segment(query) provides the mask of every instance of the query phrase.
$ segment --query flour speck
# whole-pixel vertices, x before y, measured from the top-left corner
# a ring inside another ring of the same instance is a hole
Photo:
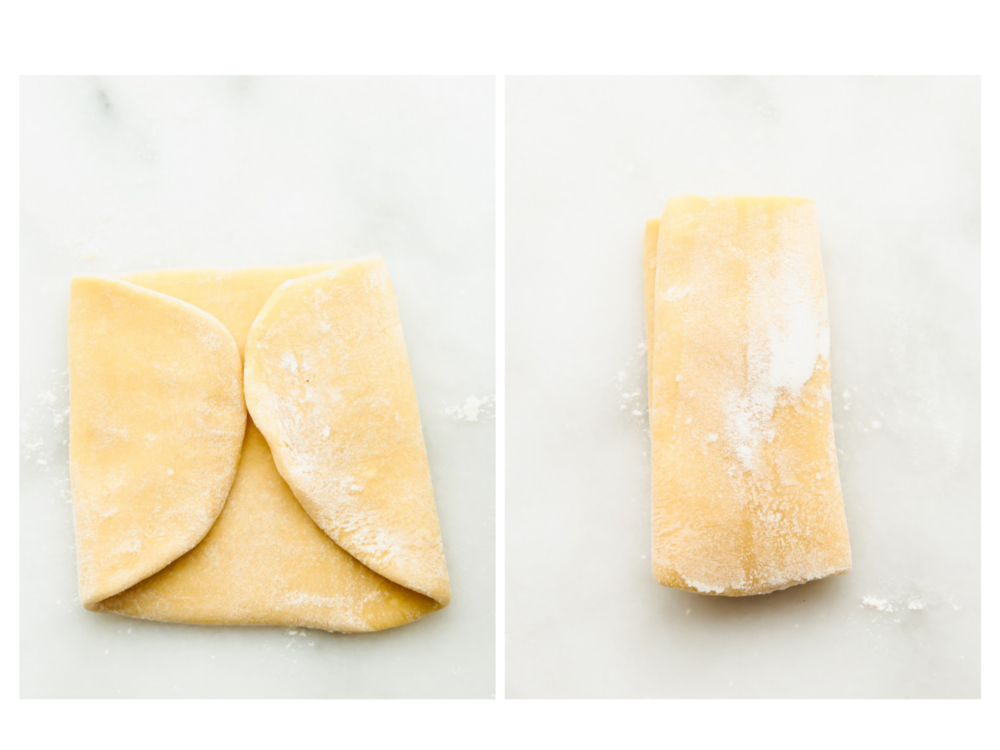
[[[458,421],[473,422],[478,422],[482,416],[483,419],[493,415],[490,413],[495,404],[495,399],[492,395],[480,398],[474,395],[468,395],[461,404],[445,408],[443,412],[446,415]]]

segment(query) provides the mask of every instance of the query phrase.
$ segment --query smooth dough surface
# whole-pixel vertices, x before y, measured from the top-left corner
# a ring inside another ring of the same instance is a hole
[[[250,414],[271,447],[278,470],[310,517],[344,550],[384,577],[446,605],[451,594],[417,403],[393,291],[382,258],[371,256],[284,284],[271,296],[252,326],[246,345],[245,390]]]
[[[653,497],[653,571],[660,584],[702,593],[732,596],[764,593],[850,570],[851,557],[834,444],[831,412],[827,307],[814,202],[802,198],[678,196],[668,202],[659,223],[654,263],[650,263],[650,222],[646,235],[647,324],[653,329],[650,348]]]
[[[205,624],[282,625],[351,632],[377,630],[405,624],[441,607],[440,603],[378,575],[340,548],[307,515],[277,471],[269,446],[251,421],[247,422],[245,441],[241,431],[236,452],[239,467],[219,518],[203,530],[198,545],[171,563],[154,568],[133,586],[90,607],[95,609],[148,619]],[[285,281],[339,266],[339,262],[308,265],[231,270],[185,269],[125,274],[121,278],[191,304],[225,325],[237,347],[236,361],[240,376],[240,407],[245,421],[240,357],[252,323],[270,296]]]
[[[223,507],[235,475],[246,423],[239,352],[231,334],[215,319],[189,304],[116,279],[81,277],[72,280],[69,319],[69,353],[71,389],[70,458],[81,601],[89,608],[152,574],[191,549],[209,531]]]
[[[203,541],[194,549],[158,573],[99,605],[100,609],[141,618],[202,624],[290,625],[346,632],[370,631],[402,625],[439,608],[436,602],[377,575],[342,550],[308,517],[276,470],[266,441],[250,421],[235,482],[222,513]]]
[[[273,292],[286,280],[328,270],[341,262],[237,269],[174,269],[123,274],[120,278],[135,284],[193,304],[217,319],[232,333],[242,358],[247,335],[254,319]]]

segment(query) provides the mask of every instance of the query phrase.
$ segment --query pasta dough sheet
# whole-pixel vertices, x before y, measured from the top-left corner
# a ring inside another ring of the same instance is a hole
[[[307,513],[336,543],[375,572],[445,605],[451,596],[414,387],[391,283],[382,258],[371,256],[327,271],[284,283],[269,299],[251,327],[246,350],[245,385],[248,409],[272,448],[276,465]]]
[[[850,570],[851,558],[832,427],[827,307],[814,202],[797,197],[678,197],[669,200],[660,219],[647,223],[644,256],[649,357],[652,452],[653,572],[660,584],[700,593],[733,596],[765,593]]]
[[[353,264],[342,262],[229,271],[210,269],[156,271],[109,278],[83,277],[73,280],[70,309],[71,467],[82,602],[87,608],[149,619],[204,624],[281,625],[351,632],[377,630],[405,624],[446,605],[450,597],[442,552],[434,568],[437,599],[406,586],[410,578],[421,581],[420,560],[390,580],[344,550],[309,516],[276,466],[270,445],[248,416],[245,402],[242,353],[261,310],[283,283]],[[371,436],[386,425],[359,421],[362,409],[353,415],[333,415],[330,427],[340,435]],[[384,397],[410,375],[408,369],[390,382],[381,373],[354,373]],[[299,309],[303,331],[318,326],[316,309]],[[369,319],[372,310],[340,308],[356,319]],[[377,492],[372,501],[391,507],[397,499]],[[411,430],[421,431],[414,396]],[[390,287],[385,287],[381,304],[395,306]],[[365,523],[366,519],[340,518],[347,527]],[[428,476],[425,501],[434,507]]]

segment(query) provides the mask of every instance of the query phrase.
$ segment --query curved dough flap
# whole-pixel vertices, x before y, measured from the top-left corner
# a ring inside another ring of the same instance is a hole
[[[208,533],[224,505],[235,476],[246,424],[240,355],[232,335],[217,319],[187,303],[114,278],[78,277],[72,281],[69,317],[69,354],[71,389],[70,458],[81,598],[87,609],[162,569],[195,546]]]
[[[160,572],[98,605],[99,610],[147,619],[202,624],[271,625],[319,628],[344,632],[372,631],[403,625],[441,608],[437,602],[383,578],[342,550],[307,515],[277,471],[267,444],[251,420],[248,425],[237,475],[221,515],[201,543]]]
[[[451,595],[417,404],[394,295],[384,264],[378,256],[369,257],[280,285],[251,326],[245,349],[245,394],[250,414],[270,446],[278,470],[310,517],[342,548],[366,566],[390,580],[446,605]]]
[[[187,302],[203,310],[223,324],[233,335],[242,358],[249,329],[260,310],[280,284],[290,279],[324,271],[346,261],[336,261],[288,266],[274,266],[233,269],[177,269],[136,272],[120,275],[124,280]]]

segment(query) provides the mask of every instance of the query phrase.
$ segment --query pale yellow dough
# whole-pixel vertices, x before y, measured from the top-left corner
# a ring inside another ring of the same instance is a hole
[[[253,321],[274,291],[286,280],[324,271],[346,261],[285,266],[220,270],[210,269],[175,269],[124,274],[121,278],[135,284],[193,304],[218,320],[232,332],[242,358],[247,336]]]
[[[150,576],[192,548],[209,531],[223,507],[235,475],[246,423],[240,357],[232,336],[220,322],[190,304],[114,279],[79,277],[72,280],[69,319],[69,354],[71,391],[70,458],[81,600],[88,608]]]
[[[248,423],[239,470],[223,511],[203,541],[188,554],[122,594],[102,602],[99,609],[147,619],[206,624],[261,625],[286,625],[346,632],[377,630],[404,624],[438,608],[436,602],[378,576],[338,547],[306,514],[276,470],[267,444],[252,422]]]
[[[376,630],[402,625],[446,605],[377,574],[342,549],[310,519],[276,470],[269,446],[252,422],[247,422],[240,357],[253,321],[276,289],[285,281],[331,269],[338,263],[222,271],[211,269],[177,270],[127,274],[118,279],[75,279],[71,297],[71,456],[82,597],[87,608],[150,619],[205,624],[304,626],[347,632]],[[106,422],[106,407],[122,408],[120,383],[143,380],[146,370],[171,373],[168,392],[145,392],[144,410],[136,413],[128,434],[146,434],[153,418],[161,419],[161,431],[183,454],[155,464],[133,444],[122,445],[117,454],[107,454],[107,438],[96,441],[92,422]],[[184,510],[200,524],[188,524],[186,537],[161,524],[136,526],[131,498],[148,485],[162,507]],[[218,427],[208,434],[228,450],[213,450],[213,443],[189,424],[199,412],[185,405],[208,397],[203,381],[225,375],[236,385],[216,407]],[[217,345],[182,348],[163,338],[168,331],[185,330],[158,310],[181,310],[224,342],[225,357]],[[121,560],[110,554],[129,539],[149,536],[168,551],[156,556],[132,553],[141,563],[131,575],[123,578]],[[155,316],[114,305],[96,308],[91,299],[105,295],[105,289],[124,289],[158,311]],[[96,517],[125,518],[117,527],[102,519],[106,533],[98,545],[86,520]],[[107,328],[107,349],[123,360],[99,356],[90,341]],[[112,482],[114,487],[100,506],[93,505],[90,487]],[[90,582],[94,566],[119,583],[96,588]],[[170,470],[167,481],[157,484],[160,463]],[[214,488],[213,503],[206,501],[206,487]],[[100,393],[93,387],[94,379],[106,384]],[[130,469],[116,474],[112,464]]]
[[[845,572],[852,564],[834,444],[831,412],[827,307],[814,202],[802,198],[678,196],[668,202],[660,220],[647,222],[644,256],[649,354],[653,490],[653,572],[660,584],[702,593],[733,596],[763,593]]]
[[[245,388],[249,412],[272,448],[278,470],[311,518],[343,549],[381,575],[444,605],[450,600],[450,589],[414,388],[392,287],[382,258],[372,256],[320,273],[286,282],[270,297],[251,328],[246,347]]]

